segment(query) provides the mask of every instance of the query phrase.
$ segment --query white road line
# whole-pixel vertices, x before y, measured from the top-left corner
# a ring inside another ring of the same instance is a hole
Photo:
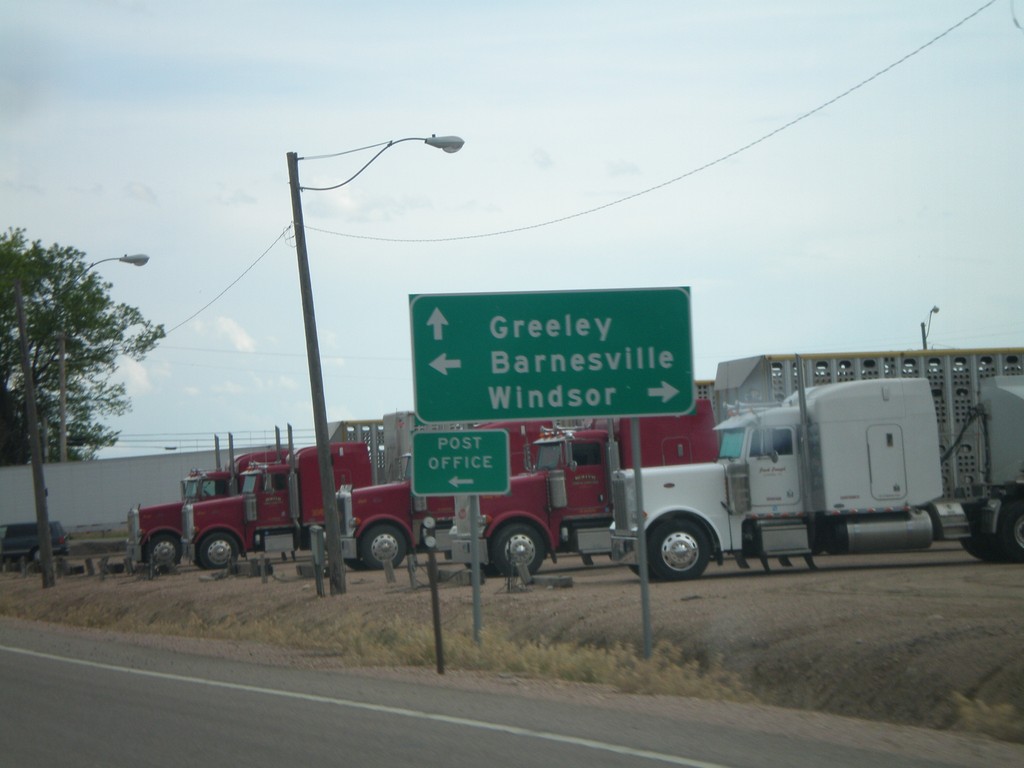
[[[691,768],[730,768],[721,764],[689,759],[677,756],[561,734],[398,707],[387,706],[325,696],[280,690],[262,687],[131,668],[0,645],[0,651],[86,667],[151,678],[290,699],[436,722],[558,743]]]

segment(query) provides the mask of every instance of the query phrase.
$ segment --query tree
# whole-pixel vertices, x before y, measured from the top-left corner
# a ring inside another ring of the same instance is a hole
[[[122,415],[131,409],[124,384],[110,382],[121,355],[140,362],[165,335],[163,326],[150,324],[136,307],[113,302],[108,293],[111,285],[91,270],[83,252],[55,244],[45,249],[38,240],[29,244],[22,229],[11,229],[0,237],[0,465],[25,464],[30,458],[25,402],[14,294],[14,280],[20,277],[25,306],[29,352],[39,418],[49,423],[44,450],[52,457],[59,456],[60,334],[65,337],[66,423],[70,459],[93,459],[100,448],[113,445],[119,433],[103,425],[101,417]]]

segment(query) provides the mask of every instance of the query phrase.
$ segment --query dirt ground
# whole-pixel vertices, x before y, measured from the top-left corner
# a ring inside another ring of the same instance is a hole
[[[742,688],[762,704],[934,728],[966,727],[1005,739],[1024,741],[1021,725],[1024,699],[1024,567],[975,561],[957,546],[941,545],[925,552],[818,558],[816,571],[800,560],[787,569],[776,563],[766,575],[760,567],[744,571],[734,564],[711,565],[702,580],[649,585],[652,642],[672,644],[684,658],[733,672]],[[410,574],[402,567],[389,584],[382,572],[347,572],[345,595],[318,600],[312,580],[300,579],[293,563],[276,563],[274,578],[238,577],[210,580],[209,574],[189,568],[151,580],[126,575],[61,577],[55,589],[41,590],[39,575],[0,574],[0,598],[10,606],[44,602],[48,620],[56,620],[86,603],[159,604],[182,613],[183,624],[193,614],[228,616],[288,604],[315,620],[317,612],[350,610],[361,615],[399,615],[431,623],[431,603],[425,567],[417,570],[418,589],[411,588]],[[483,627],[501,625],[520,642],[565,642],[607,647],[617,642],[643,648],[640,580],[627,569],[599,560],[588,568],[577,558],[564,558],[557,564],[547,563],[538,576],[571,581],[571,586],[536,585],[510,590],[503,579],[487,579],[480,590]],[[444,632],[470,631],[473,614],[472,588],[452,581],[438,588]],[[309,658],[277,652],[272,663],[310,663]],[[443,573],[456,573],[460,567],[442,564]]]

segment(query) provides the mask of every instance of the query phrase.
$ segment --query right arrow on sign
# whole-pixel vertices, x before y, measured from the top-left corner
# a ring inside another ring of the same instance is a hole
[[[443,353],[429,364],[429,365],[443,375],[447,375],[449,369],[457,368],[461,368],[462,364],[462,360],[453,359],[449,360],[446,355],[446,353]]]
[[[665,403],[672,399],[675,395],[679,394],[679,391],[668,383],[662,380],[660,387],[654,387],[648,388],[648,396],[661,398],[661,402]]]

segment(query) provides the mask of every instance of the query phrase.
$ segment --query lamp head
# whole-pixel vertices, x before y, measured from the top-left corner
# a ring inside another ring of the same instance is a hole
[[[939,313],[939,307],[937,306],[933,306],[932,310],[931,308],[930,314],[935,314]]]
[[[133,255],[126,255],[118,259],[119,261],[137,266],[144,266],[148,261],[150,256],[143,254],[135,254]]]
[[[432,135],[431,137],[424,140],[427,145],[439,148],[448,153],[454,153],[459,151],[464,145],[464,140],[457,136],[440,136]]]

